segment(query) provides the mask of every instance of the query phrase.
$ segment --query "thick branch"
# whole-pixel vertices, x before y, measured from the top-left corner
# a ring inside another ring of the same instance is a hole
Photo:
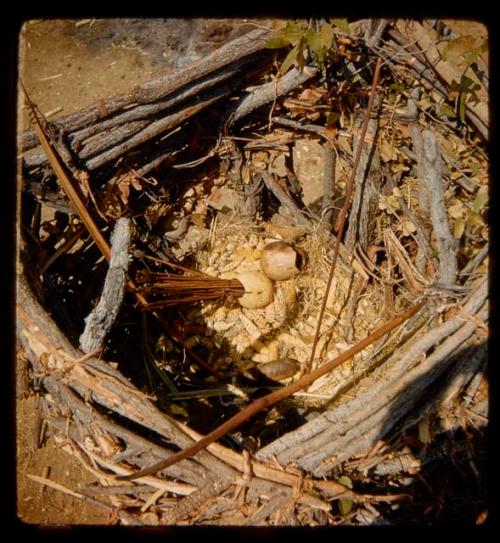
[[[65,133],[75,132],[86,126],[93,125],[102,120],[103,116],[108,117],[128,109],[160,100],[175,93],[179,93],[178,98],[197,94],[200,89],[197,85],[190,91],[185,88],[194,82],[198,85],[203,78],[232,63],[248,57],[257,52],[265,49],[270,33],[267,29],[258,29],[248,33],[241,37],[231,41],[210,54],[182,70],[137,87],[129,93],[113,96],[102,100],[84,109],[58,120],[56,126]],[[36,136],[32,130],[23,135],[22,149],[26,150],[37,144]]]
[[[457,277],[457,242],[453,237],[450,231],[444,195],[441,160],[439,147],[435,137],[431,131],[427,130],[423,132],[424,160],[424,181],[427,187],[428,194],[432,196],[432,204],[430,207],[430,214],[439,249],[440,281],[448,285],[455,285]]]
[[[288,93],[316,75],[318,69],[305,66],[302,70],[293,68],[277,81],[264,84],[253,91],[241,101],[234,111],[231,117],[231,124],[258,108],[267,103],[271,102],[278,97]]]
[[[111,258],[101,297],[97,305],[85,320],[86,324],[84,331],[80,337],[80,346],[83,352],[88,353],[94,351],[103,345],[106,336],[115,321],[120,309],[126,285],[129,260],[130,226],[130,220],[122,216],[117,222],[111,236]]]

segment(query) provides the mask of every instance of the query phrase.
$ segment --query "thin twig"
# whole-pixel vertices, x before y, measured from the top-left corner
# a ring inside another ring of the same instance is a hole
[[[489,253],[489,243],[486,243],[483,247],[467,264],[460,272],[459,275],[462,278],[470,275],[474,273],[474,271],[482,262]]]
[[[44,149],[65,193],[70,201],[73,207],[91,235],[102,253],[109,262],[111,255],[110,248],[96,224],[90,215],[84,203],[78,187],[71,181],[66,173],[63,163],[46,136],[36,110],[35,106],[29,97],[23,84],[21,83],[34,124],[34,128],[41,144]]]

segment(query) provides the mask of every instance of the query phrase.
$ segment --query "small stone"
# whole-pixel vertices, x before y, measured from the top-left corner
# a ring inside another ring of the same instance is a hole
[[[321,208],[324,191],[324,150],[321,144],[313,140],[305,139],[296,141],[293,150],[293,162],[294,172],[302,188],[304,204],[315,211]]]
[[[234,211],[240,206],[241,202],[241,197],[235,190],[224,187],[214,189],[210,196],[206,201],[207,205],[218,211]]]

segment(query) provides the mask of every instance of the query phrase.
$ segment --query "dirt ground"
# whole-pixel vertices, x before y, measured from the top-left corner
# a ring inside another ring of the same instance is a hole
[[[188,64],[249,29],[251,25],[241,20],[211,19],[119,19],[89,20],[36,20],[25,23],[20,35],[20,74],[31,98],[45,115],[52,119],[69,114],[110,95],[128,91],[135,86],[165,75]],[[32,480],[29,475],[44,477],[77,492],[79,485],[91,483],[95,478],[74,459],[64,452],[49,436],[41,446],[37,447],[40,420],[36,394],[23,392],[19,384],[16,398],[17,442],[17,517],[26,523],[45,525],[90,524],[107,524],[113,522],[107,511],[83,503],[78,499]],[[19,130],[27,128],[26,115],[21,115]],[[18,367],[24,366],[21,353],[18,358]]]

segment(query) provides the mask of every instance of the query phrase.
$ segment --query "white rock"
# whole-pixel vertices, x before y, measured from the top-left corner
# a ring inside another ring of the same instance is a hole
[[[316,212],[321,206],[324,190],[324,150],[322,144],[313,140],[305,139],[296,141],[293,150],[293,162],[294,172],[301,186],[303,193],[303,200],[306,205],[313,208]]]

